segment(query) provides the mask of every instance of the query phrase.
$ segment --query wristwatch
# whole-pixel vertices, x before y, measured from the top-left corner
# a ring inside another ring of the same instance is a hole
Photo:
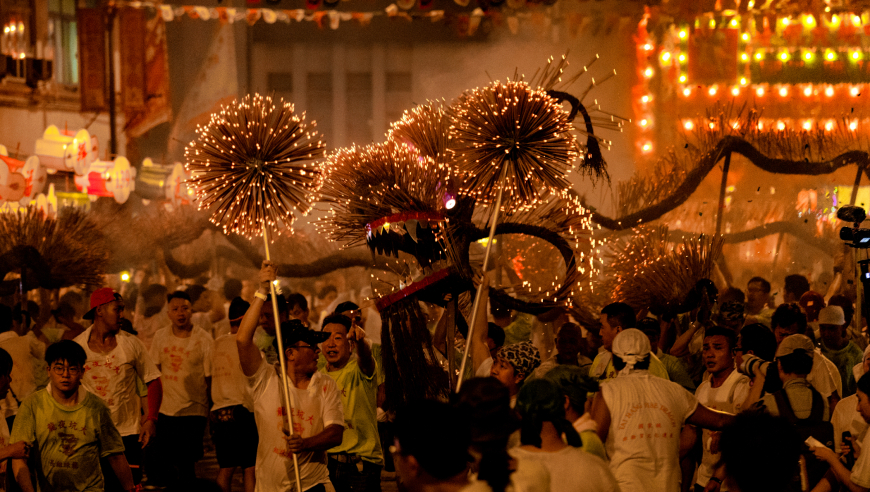
[[[268,300],[267,299],[267,295],[262,293],[259,290],[254,293],[254,297],[258,298],[264,301]]]

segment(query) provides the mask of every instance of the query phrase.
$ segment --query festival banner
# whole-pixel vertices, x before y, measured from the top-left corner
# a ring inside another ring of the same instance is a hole
[[[105,37],[106,27],[102,9],[98,8],[78,9],[77,14],[79,49],[79,61],[81,104],[83,112],[100,112],[107,110],[106,79],[106,42]]]
[[[146,99],[145,74],[145,54],[146,24],[145,11],[141,9],[123,8],[119,12],[118,22],[119,32],[122,33],[119,46],[120,60],[122,106],[125,111],[139,110],[144,108]]]

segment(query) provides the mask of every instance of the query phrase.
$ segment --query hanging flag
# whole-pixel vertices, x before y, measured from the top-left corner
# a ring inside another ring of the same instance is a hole
[[[166,34],[166,27],[163,16],[154,16],[146,22],[146,28],[144,56],[145,70],[145,103],[143,107],[138,109],[127,111],[125,115],[127,123],[125,129],[128,136],[133,138],[138,137],[158,125],[170,121],[172,114],[170,99],[170,92]]]
[[[143,109],[145,105],[145,47],[146,25],[145,11],[141,9],[129,8],[120,9],[118,20],[121,34],[119,49],[120,55],[121,89],[123,110],[132,111]]]
[[[102,9],[93,8],[91,9],[78,9],[77,13],[79,48],[81,107],[83,112],[99,112],[107,110],[106,78],[106,27]]]

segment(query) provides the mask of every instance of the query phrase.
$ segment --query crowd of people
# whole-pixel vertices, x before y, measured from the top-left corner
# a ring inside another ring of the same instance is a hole
[[[870,489],[870,451],[862,452],[870,411],[870,360],[864,318],[856,318],[853,301],[844,295],[822,296],[800,274],[785,277],[783,303],[774,305],[770,281],[755,276],[743,290],[700,280],[678,309],[637,310],[620,301],[603,306],[597,319],[574,319],[570,310],[558,309],[537,317],[512,311],[493,300],[480,304],[476,325],[455,335],[455,346],[447,345],[448,315],[438,306],[426,305],[428,332],[442,367],[469,344],[470,366],[458,392],[448,399],[404,402],[399,406],[385,393],[378,314],[351,301],[342,302],[335,287],[321,289],[313,314],[305,294],[271,294],[278,275],[271,262],[264,262],[255,283],[226,280],[222,296],[198,283],[174,291],[161,284],[141,285],[124,296],[107,286],[93,291],[82,314],[83,297],[72,291],[58,299],[16,300],[14,307],[0,306],[0,485],[7,490],[37,491],[232,490],[234,477],[241,480],[246,492],[297,490],[315,492],[381,492],[383,472],[394,473],[400,489],[410,492],[814,491]],[[212,445],[220,468],[215,476],[197,477],[197,463]],[[484,276],[481,295],[487,300],[490,281]]]

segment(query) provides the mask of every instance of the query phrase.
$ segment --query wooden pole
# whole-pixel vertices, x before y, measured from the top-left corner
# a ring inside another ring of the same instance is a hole
[[[454,390],[457,380],[455,372],[456,367],[455,346],[456,321],[457,301],[457,297],[453,296],[450,301],[448,301],[446,314],[447,318],[445,340],[445,350],[448,362],[448,372],[449,386],[450,392]]]
[[[720,188],[718,207],[715,232],[717,236],[721,234],[721,229],[725,207],[725,194],[727,187],[727,178],[730,166],[731,158],[731,154],[730,152],[725,155],[723,169],[723,173],[721,181]]]
[[[482,289],[478,287],[472,308],[471,317],[468,328],[468,335],[458,377],[458,381],[456,387],[457,394],[461,388],[465,374],[466,366],[473,337],[474,327],[476,322],[478,307],[480,302],[486,302],[481,299]],[[482,274],[486,275],[491,250],[504,190],[505,172],[503,168],[500,180],[499,190],[493,211],[490,218],[490,229],[484,257]]]
[[[287,412],[287,417],[290,435],[294,435],[294,429],[292,420],[293,410],[293,406],[291,403],[291,396],[286,363],[280,323],[280,317],[276,291],[274,282],[270,282],[270,288],[277,342],[281,376],[283,387],[284,404]],[[295,472],[296,486],[296,492],[302,492],[297,453],[293,453],[292,457]],[[265,254],[266,260],[271,261],[267,228],[264,225],[263,232],[263,236],[265,247]]]
[[[860,334],[862,327],[861,327],[864,302],[864,291],[861,269],[858,263],[858,250],[854,249],[852,250],[855,260],[856,297],[855,310],[853,321],[854,325]],[[856,201],[859,187],[864,172],[864,168],[859,166],[856,175],[850,198],[850,205],[854,205]]]

